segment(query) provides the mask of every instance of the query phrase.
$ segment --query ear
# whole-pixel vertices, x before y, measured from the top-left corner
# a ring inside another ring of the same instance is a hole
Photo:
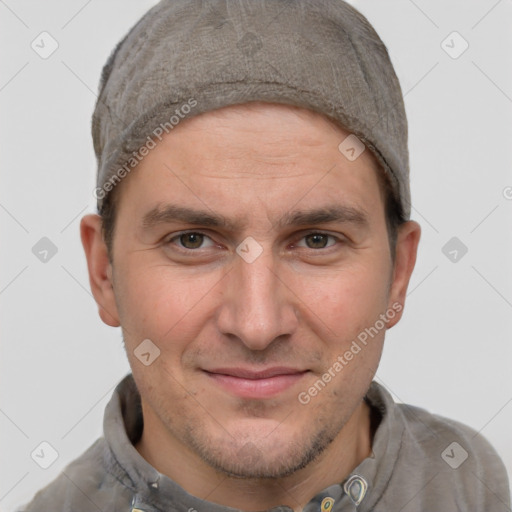
[[[418,246],[421,234],[421,227],[416,221],[407,221],[399,226],[397,236],[396,251],[392,282],[391,282],[388,307],[394,309],[397,313],[394,318],[389,320],[387,328],[393,327],[400,319],[402,315],[405,302],[406,294],[410,278],[415,265]],[[398,309],[397,304],[401,307]]]
[[[102,226],[102,220],[100,216],[95,214],[90,214],[85,216],[81,219],[80,228],[81,239],[87,261],[91,291],[98,305],[99,310],[99,314],[103,322],[109,326],[116,327],[120,325],[113,287],[112,276],[112,265],[109,260],[108,256],[107,247],[103,239],[101,230]]]

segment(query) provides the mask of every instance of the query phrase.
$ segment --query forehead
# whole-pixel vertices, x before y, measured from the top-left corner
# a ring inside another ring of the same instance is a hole
[[[210,111],[185,120],[166,135],[116,188],[116,196],[120,194],[120,188],[127,189],[121,196],[134,193],[160,202],[179,189],[195,201],[200,194],[222,197],[221,191],[227,187],[241,199],[243,195],[254,194],[278,201],[282,198],[314,201],[315,193],[328,194],[333,198],[340,193],[347,199],[351,192],[375,188],[382,192],[383,171],[370,151],[365,149],[355,161],[349,161],[340,151],[339,146],[351,134],[326,116],[301,107],[263,102],[251,102]]]

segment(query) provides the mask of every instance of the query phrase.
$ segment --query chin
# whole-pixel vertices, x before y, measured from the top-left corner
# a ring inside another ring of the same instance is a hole
[[[325,429],[314,433],[291,433],[285,438],[281,435],[272,437],[272,433],[265,437],[259,436],[252,439],[246,434],[243,439],[232,436],[226,431],[222,431],[221,438],[202,435],[198,432],[190,431],[188,443],[201,459],[214,469],[230,477],[245,479],[268,479],[285,478],[306,467],[318,457],[330,444],[338,433]]]

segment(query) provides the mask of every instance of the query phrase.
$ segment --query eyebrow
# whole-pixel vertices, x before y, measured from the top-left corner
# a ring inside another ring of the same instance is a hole
[[[241,221],[233,222],[221,215],[216,213],[170,204],[155,206],[143,216],[142,227],[146,230],[152,229],[160,225],[176,222],[182,222],[192,225],[214,227],[221,227],[233,231],[242,230]],[[282,228],[288,226],[302,226],[337,222],[342,223],[351,223],[361,227],[368,227],[369,223],[368,215],[364,210],[344,205],[333,205],[316,209],[291,211],[285,214],[275,223],[274,227]]]

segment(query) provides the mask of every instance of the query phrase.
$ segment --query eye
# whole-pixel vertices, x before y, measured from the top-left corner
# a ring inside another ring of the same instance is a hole
[[[187,232],[175,236],[168,241],[168,243],[176,243],[179,247],[190,250],[199,249],[210,247],[214,245],[213,241],[207,236],[201,233],[197,232]]]
[[[310,233],[302,238],[300,242],[296,246],[302,247],[306,247],[310,249],[323,249],[331,246],[335,244],[337,240],[334,236],[323,233]]]

